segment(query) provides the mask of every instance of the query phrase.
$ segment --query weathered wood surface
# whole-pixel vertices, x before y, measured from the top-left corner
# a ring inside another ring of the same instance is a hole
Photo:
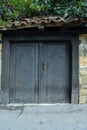
[[[10,37],[9,34],[3,36],[4,40],[5,38],[3,45],[3,55],[2,76],[2,103],[17,102],[23,101],[24,102],[46,102],[47,99],[51,102],[70,102],[74,103],[78,103],[78,52],[78,39],[73,36],[75,35],[65,34],[61,34],[54,32],[48,33],[50,32],[42,32],[40,36],[40,32],[38,33],[30,33],[24,32],[22,35],[20,32],[18,36],[14,35],[14,32]],[[54,92],[52,91],[52,87],[48,87],[48,90],[46,90],[49,83],[52,84],[52,81],[50,77],[54,78],[55,76],[55,85],[57,85],[61,86],[64,82],[64,86],[67,86],[67,91],[62,89],[58,96],[57,96],[57,94],[52,94],[55,93],[57,92],[55,91],[59,91],[57,87],[55,87]],[[64,47],[51,46],[53,47],[51,49],[50,46],[44,44],[48,41],[50,44],[50,41],[54,43],[57,42],[57,44],[61,42],[65,42],[65,43]],[[31,43],[34,42],[34,44],[35,48],[33,52],[33,46],[32,49],[32,54],[30,54],[30,49],[29,44],[26,48],[26,43]],[[46,61],[49,66],[51,63],[51,68],[53,67],[55,71],[55,75],[52,71],[53,71],[50,67],[46,70],[46,74],[43,70],[45,70],[47,65],[45,65]],[[69,48],[66,47],[66,43],[70,43],[71,45],[71,50],[72,54],[70,54],[68,50]],[[24,97],[25,99],[22,98],[22,97],[24,90],[26,94],[27,90],[29,90],[29,95]],[[31,86],[26,89],[24,87],[29,80]],[[59,79],[62,81],[58,82],[56,78],[60,76],[60,75],[65,77]],[[10,46],[14,44],[18,44],[16,48],[17,49],[14,49],[15,47],[10,48],[12,47]],[[60,72],[58,73],[59,69],[56,67],[59,65],[60,71],[62,71],[62,73]],[[30,101],[26,99],[27,96],[27,99],[30,94]],[[59,58],[57,57],[61,57],[58,62],[55,60]],[[15,83],[15,79],[16,81],[16,87],[13,86],[15,85],[11,85]],[[50,95],[53,95],[54,99],[50,98]],[[17,101],[20,99],[15,99],[21,97],[21,101]],[[47,58],[46,60],[46,55],[42,55],[45,53],[46,54],[47,52]],[[23,47],[19,47],[23,42]],[[49,91],[48,96],[49,97],[45,97],[47,96],[47,91]],[[29,68],[27,64],[30,64],[30,69]],[[24,71],[24,75],[23,73],[23,69],[27,69]],[[62,92],[63,92],[62,96],[59,96]],[[63,97],[59,99],[59,101],[58,100],[58,97]],[[72,82],[71,86],[70,87],[70,82]],[[54,63],[55,64],[58,65],[55,67]],[[71,75],[71,78],[69,78],[69,75]],[[17,95],[19,91],[20,95]],[[14,71],[15,66],[16,64],[16,68]],[[30,79],[27,78],[29,75]],[[69,58],[69,54],[70,56],[72,58]],[[14,78],[11,80],[12,76]],[[21,89],[20,85],[21,87],[22,85],[22,91]],[[64,64],[66,65],[64,67],[63,63]],[[21,56],[21,58],[17,57]],[[72,60],[71,62],[70,64],[70,60]],[[19,82],[20,80],[20,84],[19,86]],[[65,97],[65,101],[64,101],[64,97]],[[57,68],[58,70],[56,73]],[[64,73],[64,75],[63,76],[63,71]],[[45,80],[49,79],[48,80],[48,81]],[[61,84],[61,85],[58,84],[62,83]],[[9,95],[10,96],[10,100],[9,97]],[[37,45],[35,44],[38,43]],[[29,59],[28,57],[29,54]],[[23,62],[22,64],[20,63]],[[71,66],[72,68],[69,67]],[[65,71],[66,68],[66,73]],[[29,70],[31,71],[30,73]],[[33,92],[32,90],[33,87]],[[35,89],[35,94],[34,92]],[[23,91],[22,93],[20,92]],[[39,94],[42,93],[44,94]],[[10,91],[10,95],[9,94]]]

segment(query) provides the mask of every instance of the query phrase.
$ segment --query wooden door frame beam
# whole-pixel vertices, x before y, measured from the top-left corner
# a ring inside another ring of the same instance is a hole
[[[79,68],[79,51],[78,47],[79,43],[78,35],[74,34],[68,34],[67,32],[67,34],[56,32],[42,32],[42,33],[38,31],[39,32],[31,32],[25,31],[21,33],[20,32],[6,33],[6,34],[4,33],[2,42],[3,44],[2,62],[2,72],[1,89],[2,89],[1,96],[1,103],[4,104],[10,103],[9,102],[9,82],[10,78],[9,80],[10,74],[10,44],[17,42],[18,43],[32,41],[50,41],[48,40],[57,41],[69,41],[72,45],[72,58],[71,56],[72,60],[72,81],[71,98],[71,103],[73,103],[77,104],[79,100],[79,70],[78,72]]]

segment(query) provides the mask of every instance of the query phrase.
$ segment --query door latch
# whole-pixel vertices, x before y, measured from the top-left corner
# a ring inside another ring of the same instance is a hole
[[[45,63],[43,62],[42,66],[42,70],[45,71],[46,67]]]

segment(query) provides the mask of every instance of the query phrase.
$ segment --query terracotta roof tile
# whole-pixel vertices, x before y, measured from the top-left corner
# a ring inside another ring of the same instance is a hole
[[[23,28],[29,28],[42,26],[46,27],[49,26],[52,27],[50,26],[65,27],[70,27],[77,26],[83,23],[87,24],[87,18],[83,19],[75,18],[70,20],[66,20],[58,16],[48,16],[50,17],[42,16],[37,16],[39,17],[27,18],[17,21],[12,22],[10,26],[8,27],[4,26],[0,26],[0,30],[13,30]]]

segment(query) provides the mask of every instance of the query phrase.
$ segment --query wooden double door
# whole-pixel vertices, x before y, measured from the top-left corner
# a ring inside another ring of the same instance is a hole
[[[11,44],[11,50],[10,69],[10,87],[9,92],[10,102],[23,103],[68,103],[70,102],[71,90],[71,62],[70,58],[71,52],[71,47],[68,43],[56,41],[57,42],[53,41],[45,42],[47,41],[43,41],[39,42],[29,42],[17,43]]]

